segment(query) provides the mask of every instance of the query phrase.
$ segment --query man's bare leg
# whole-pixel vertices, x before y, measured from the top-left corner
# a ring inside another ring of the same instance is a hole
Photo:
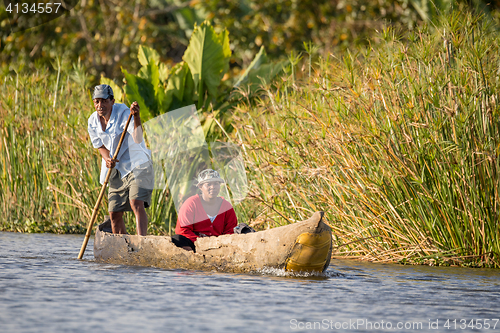
[[[123,218],[123,212],[110,212],[112,231],[115,234],[126,234],[126,229],[125,224]]]
[[[148,219],[147,215],[145,210],[144,201],[138,200],[132,200],[131,198],[130,203],[131,207],[134,213],[136,218],[136,222],[137,234],[139,235],[146,236],[147,233]]]

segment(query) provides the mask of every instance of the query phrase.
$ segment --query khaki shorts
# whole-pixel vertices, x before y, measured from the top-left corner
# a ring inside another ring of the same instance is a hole
[[[153,184],[154,176],[152,164],[149,162],[141,165],[128,174],[122,179],[120,173],[117,169],[112,168],[109,182],[108,205],[108,211],[113,212],[132,211],[129,200],[140,200],[144,202],[146,208],[150,207],[152,193],[153,191],[152,186],[146,185],[144,184]],[[136,171],[140,169],[140,173]]]

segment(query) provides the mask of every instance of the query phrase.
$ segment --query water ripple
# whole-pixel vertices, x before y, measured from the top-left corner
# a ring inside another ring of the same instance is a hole
[[[417,321],[428,324],[430,320],[483,318],[488,319],[499,318],[500,274],[498,270],[386,265],[380,265],[351,261],[334,260],[325,274],[291,274],[281,270],[266,269],[252,274],[233,274],[123,266],[97,263],[93,261],[92,239],[83,260],[75,260],[84,236],[79,235],[21,234],[0,232],[0,332],[38,332],[42,331],[85,332],[127,332],[144,331],[175,332],[198,331],[233,332],[264,332],[309,331],[292,328],[295,322],[346,322],[354,320],[395,322]],[[366,327],[358,327],[352,332],[374,332]]]

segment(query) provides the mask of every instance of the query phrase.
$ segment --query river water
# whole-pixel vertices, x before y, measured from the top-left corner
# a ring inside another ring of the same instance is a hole
[[[0,332],[259,332],[300,332],[323,331],[352,332],[500,332],[500,270],[375,264],[334,260],[324,276],[316,277],[289,277],[278,271],[261,272],[249,275],[122,266],[93,262],[92,238],[83,260],[76,260],[84,235],[24,234],[0,232]]]

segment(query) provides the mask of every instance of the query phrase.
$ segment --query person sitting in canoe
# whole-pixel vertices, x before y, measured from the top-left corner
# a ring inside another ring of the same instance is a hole
[[[195,247],[194,243],[198,237],[218,236],[225,234],[234,234],[234,229],[238,224],[235,212],[231,204],[223,198],[218,196],[221,186],[224,182],[217,171],[210,169],[206,169],[199,173],[197,179],[197,187],[201,190],[201,194],[197,194],[188,198],[179,209],[177,222],[175,230],[176,234],[172,238],[174,244],[187,250],[195,251]]]

